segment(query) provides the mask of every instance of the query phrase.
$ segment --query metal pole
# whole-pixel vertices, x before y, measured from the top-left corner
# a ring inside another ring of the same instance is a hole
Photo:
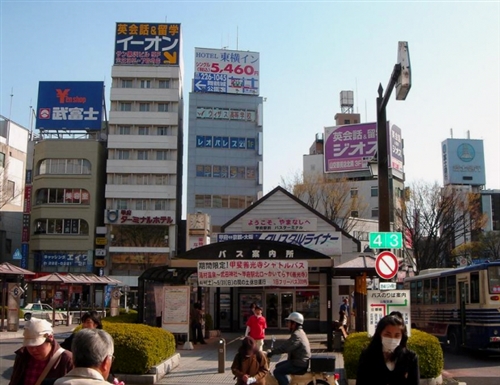
[[[387,123],[386,120],[386,111],[382,95],[383,91],[381,84],[379,84],[377,102],[377,147],[378,169],[378,176],[379,228],[379,232],[390,232],[389,194],[389,180],[388,149]]]

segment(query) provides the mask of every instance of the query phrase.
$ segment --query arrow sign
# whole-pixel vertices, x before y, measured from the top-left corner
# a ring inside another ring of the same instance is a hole
[[[195,84],[196,90],[202,90],[206,88],[206,83],[201,80],[198,80]]]
[[[393,253],[388,251],[384,251],[377,256],[375,263],[375,268],[377,273],[381,278],[386,279],[392,279],[397,273],[399,269],[399,263],[397,257]]]

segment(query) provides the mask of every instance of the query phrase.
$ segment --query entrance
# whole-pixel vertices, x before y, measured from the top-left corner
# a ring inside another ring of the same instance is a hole
[[[293,310],[294,302],[294,292],[267,292],[266,295],[265,316],[266,318],[268,328],[277,328],[282,329],[286,328],[286,319]]]

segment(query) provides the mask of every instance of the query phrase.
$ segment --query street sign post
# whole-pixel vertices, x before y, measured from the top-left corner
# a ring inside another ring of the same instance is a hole
[[[375,268],[377,273],[381,278],[386,279],[392,279],[397,273],[399,269],[399,265],[398,258],[392,253],[388,251],[384,251],[377,256],[375,263]]]
[[[402,249],[403,245],[402,238],[402,232],[369,232],[369,247],[372,249]]]

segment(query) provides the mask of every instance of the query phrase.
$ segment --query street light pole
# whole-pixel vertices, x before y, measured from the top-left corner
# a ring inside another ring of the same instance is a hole
[[[378,92],[378,96],[376,101],[377,105],[377,148],[378,170],[378,188],[379,218],[379,232],[390,232],[390,203],[392,199],[389,189],[389,154],[388,147],[389,143],[387,122],[386,115],[386,108],[393,89],[401,73],[401,64],[396,64],[395,66],[384,95],[382,86],[379,83]]]

